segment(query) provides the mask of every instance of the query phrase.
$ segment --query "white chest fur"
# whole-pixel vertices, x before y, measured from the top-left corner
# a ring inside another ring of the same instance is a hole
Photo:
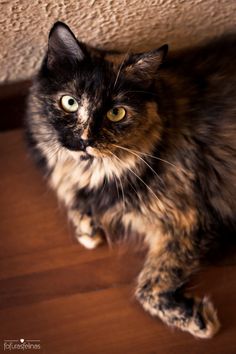
[[[50,184],[56,191],[58,195],[59,199],[63,200],[68,207],[73,201],[75,194],[78,189],[87,188],[91,190],[98,187],[102,185],[105,178],[105,174],[104,169],[99,160],[94,159],[92,162],[75,160],[74,158],[69,157],[66,159],[59,159],[56,163],[50,178]]]

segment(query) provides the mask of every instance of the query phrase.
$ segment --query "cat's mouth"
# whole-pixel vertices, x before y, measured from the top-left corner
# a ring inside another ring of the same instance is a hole
[[[88,146],[85,151],[86,151],[86,152],[89,156],[94,157],[101,158],[106,157],[106,155],[96,148],[91,146]]]
[[[68,149],[71,156],[76,160],[80,159],[82,161],[86,161],[95,158],[104,158],[106,155],[100,151],[96,148],[89,146],[83,151],[79,150],[77,151],[73,151],[69,149]]]
[[[101,150],[94,146],[91,146],[89,140],[75,139],[70,138],[72,137],[66,138],[64,136],[62,140],[61,138],[61,141],[63,145],[69,152],[72,157],[76,160],[80,159],[81,160],[88,160],[94,158],[100,158],[105,157],[105,155]]]

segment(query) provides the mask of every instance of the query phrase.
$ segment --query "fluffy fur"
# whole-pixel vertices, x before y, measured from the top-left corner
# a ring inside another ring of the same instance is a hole
[[[235,232],[236,188],[236,73],[235,59],[236,37],[231,35],[196,48],[184,50],[167,57],[167,45],[148,53],[124,55],[119,63],[111,59],[111,55],[92,49],[77,41],[70,29],[62,23],[56,23],[50,32],[48,50],[40,70],[34,81],[29,98],[26,125],[27,138],[32,152],[38,163],[42,166],[50,184],[67,208],[69,217],[73,223],[78,240],[88,248],[93,248],[100,243],[105,233],[111,239],[129,238],[139,236],[148,247],[148,256],[138,280],[136,297],[147,311],[154,316],[159,316],[167,325],[175,326],[202,338],[212,337],[220,327],[216,313],[209,299],[198,299],[184,293],[184,286],[190,275],[198,269],[202,257],[219,242],[222,229]],[[79,107],[75,113],[67,113],[62,108],[60,99],[65,94],[73,96],[77,100]],[[118,122],[109,121],[105,113],[114,107],[124,107],[127,113],[125,118]]]

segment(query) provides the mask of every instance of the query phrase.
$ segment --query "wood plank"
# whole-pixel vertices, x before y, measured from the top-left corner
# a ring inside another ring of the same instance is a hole
[[[54,269],[62,268],[65,266],[69,266],[104,258],[114,251],[109,249],[106,245],[102,246],[95,250],[85,252],[84,248],[78,244],[73,245],[67,245],[69,246],[50,248],[37,253],[37,251],[21,255],[10,257],[5,257],[0,260],[0,279],[12,278],[23,275],[32,274],[37,272],[41,272]]]
[[[30,303],[43,301],[49,299],[77,293],[81,293],[95,291],[106,288],[119,286],[120,284],[133,283],[141,267],[142,259],[136,255],[128,253],[121,258],[114,251],[113,254],[108,254],[104,257],[100,259],[88,259],[81,264],[81,261],[74,265],[65,265],[55,269],[48,269],[44,271],[30,273],[26,275],[24,274],[11,278],[2,279],[1,282],[0,296],[1,300],[0,304],[0,308],[5,308],[9,307],[26,305]],[[85,249],[83,253],[88,253]]]

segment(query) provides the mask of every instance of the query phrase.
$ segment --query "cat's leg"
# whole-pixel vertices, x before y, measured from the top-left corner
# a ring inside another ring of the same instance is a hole
[[[207,297],[201,299],[184,294],[183,287],[187,280],[190,274],[197,270],[199,262],[196,249],[194,252],[195,246],[188,239],[172,240],[167,235],[163,235],[157,244],[152,246],[143,269],[138,278],[138,286],[136,292],[136,297],[143,306],[151,315],[160,317],[166,324],[177,327],[192,334],[197,337],[204,338],[210,338],[217,332],[220,326],[215,309],[210,301]]]
[[[93,249],[100,245],[104,240],[104,235],[102,231],[98,226],[94,220],[91,214],[92,213],[80,213],[80,211],[76,209],[71,209],[68,213],[69,218],[72,222],[75,228],[75,234],[77,239],[85,248],[89,249]]]

